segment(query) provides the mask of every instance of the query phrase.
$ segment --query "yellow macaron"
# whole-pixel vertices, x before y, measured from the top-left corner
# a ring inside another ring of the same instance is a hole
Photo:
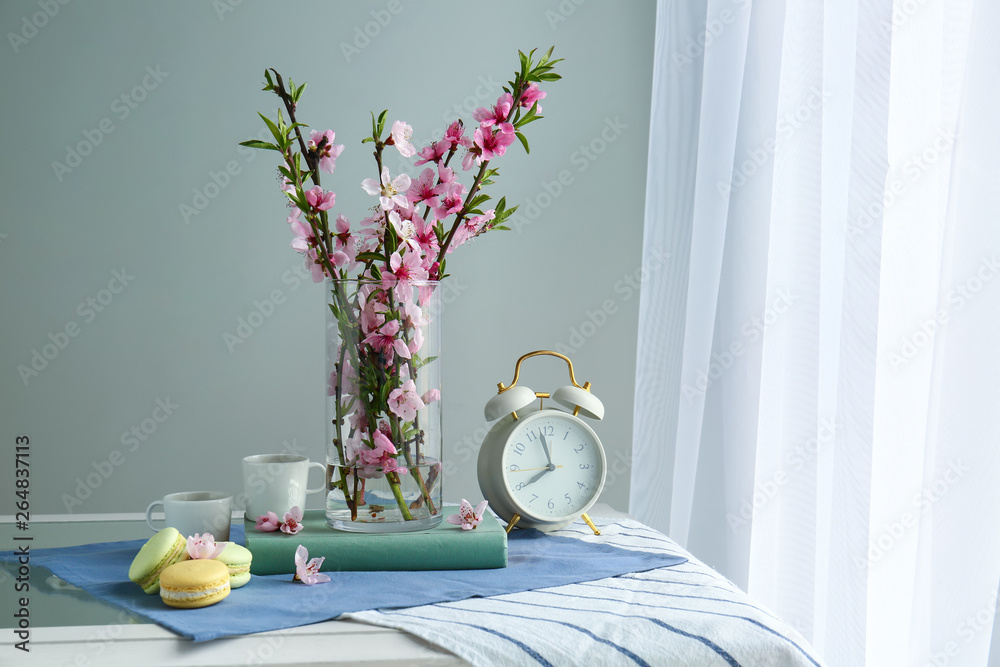
[[[217,603],[230,594],[230,575],[228,567],[220,561],[208,559],[195,559],[179,562],[166,568],[160,576],[160,595],[164,603],[170,606],[180,608],[196,608],[208,606]]]

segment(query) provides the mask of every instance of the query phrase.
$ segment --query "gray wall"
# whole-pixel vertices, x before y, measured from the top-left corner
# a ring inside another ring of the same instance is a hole
[[[322,461],[324,451],[323,290],[309,281],[292,249],[272,155],[238,148],[237,142],[265,130],[255,111],[273,114],[276,98],[259,90],[265,66],[310,85],[300,106],[300,119],[320,129],[333,128],[346,148],[326,185],[337,191],[336,211],[358,221],[371,201],[358,184],[375,173],[369,149],[360,144],[375,109],[412,123],[416,140],[442,132],[456,105],[470,124],[472,107],[492,104],[517,64],[516,50],[555,45],[563,81],[546,86],[545,119],[527,128],[533,152],[527,158],[517,144],[502,160],[495,193],[522,205],[518,231],[484,236],[451,256],[453,300],[444,314],[443,401],[446,457],[455,464],[445,486],[446,500],[479,499],[475,459],[486,429],[481,410],[499,381],[510,382],[516,357],[539,347],[569,351],[580,381],[589,380],[607,407],[606,421],[596,425],[613,464],[603,500],[623,510],[627,506],[640,254],[655,5],[654,1],[518,0],[504,3],[404,0],[365,2],[70,2],[18,0],[0,4],[1,47],[0,280],[0,350],[0,514],[12,514],[15,437],[30,436],[32,513],[136,512],[167,492],[208,488],[241,491],[240,457],[290,447]],[[564,364],[544,358],[524,367],[524,382],[540,392],[567,383]],[[257,309],[262,323],[239,345],[225,337]]]

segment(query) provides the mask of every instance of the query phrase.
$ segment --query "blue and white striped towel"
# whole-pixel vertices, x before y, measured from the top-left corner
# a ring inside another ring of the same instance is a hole
[[[823,664],[801,634],[753,602],[744,592],[659,532],[631,519],[594,519],[603,534],[595,537],[583,523],[574,524],[554,534],[611,544],[618,547],[686,556],[689,563],[640,573],[533,591],[399,609],[375,610],[348,614],[343,617],[404,630],[450,651],[474,665],[490,666],[513,665],[639,665],[819,667]]]

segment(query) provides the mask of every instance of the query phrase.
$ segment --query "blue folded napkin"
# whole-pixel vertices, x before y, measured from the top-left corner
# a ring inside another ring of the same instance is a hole
[[[253,576],[248,584],[234,591],[220,603],[200,609],[177,609],[165,606],[157,595],[147,595],[127,577],[128,568],[144,540],[102,543],[31,551],[31,565],[46,567],[57,576],[96,597],[148,619],[194,641],[289,628],[332,619],[344,613],[376,609],[402,608],[475,597],[484,597],[564,585],[679,564],[687,561],[683,557],[621,549],[612,546],[528,530],[517,530],[508,536],[508,567],[500,569],[397,572],[331,572],[331,582],[309,586],[292,580],[291,575]],[[242,524],[232,525],[231,540],[242,543],[244,536]],[[2,552],[0,560],[16,560],[13,552]]]

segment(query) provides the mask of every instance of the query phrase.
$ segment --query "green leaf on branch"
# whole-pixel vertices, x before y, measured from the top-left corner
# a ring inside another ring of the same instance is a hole
[[[275,123],[259,112],[258,114],[272,134],[278,146],[284,147],[286,144],[286,138]]]
[[[307,84],[303,83],[302,85],[298,86],[298,88],[293,91],[292,95],[292,99],[294,103],[298,103],[299,100],[302,94],[305,89]]]
[[[481,205],[490,200],[490,197],[486,194],[482,193],[479,194],[470,202],[468,207],[471,209],[478,209]]]
[[[276,145],[270,143],[257,140],[247,140],[249,141],[240,142],[239,145],[257,149],[268,150],[281,151]]]
[[[561,79],[562,77],[555,73],[552,72],[543,74],[537,76],[538,80],[543,81],[556,81]]]
[[[375,262],[382,261],[385,259],[383,255],[375,252],[363,252],[357,254],[356,259],[366,262]]]
[[[529,143],[525,136],[520,132],[516,132],[516,138],[520,141],[524,148],[526,153],[530,153]]]
[[[309,210],[308,203],[304,200],[300,198],[294,193],[285,193],[289,199],[295,206],[301,210],[305,211]]]
[[[383,132],[388,110],[387,109],[382,111],[378,119],[378,124],[376,134],[377,138],[381,138]]]
[[[432,356],[425,359],[422,359],[414,355],[414,363],[415,369],[419,369],[428,364],[432,362],[438,358],[438,356]]]

